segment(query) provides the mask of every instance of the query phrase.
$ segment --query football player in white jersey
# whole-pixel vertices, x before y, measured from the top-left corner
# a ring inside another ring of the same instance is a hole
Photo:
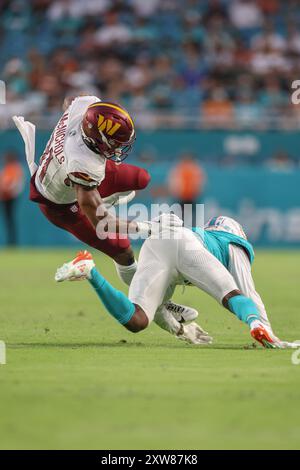
[[[282,341],[274,335],[263,303],[255,288],[251,273],[251,264],[254,258],[254,252],[252,246],[247,240],[241,226],[235,221],[227,217],[213,217],[203,229],[199,228],[189,229],[182,226],[183,222],[179,220],[174,224],[175,215],[165,215],[161,221],[159,236],[152,236],[145,241],[141,250],[137,270],[131,283],[128,298],[109,284],[97,270],[90,254],[86,252],[81,254],[74,260],[58,269],[55,277],[58,282],[66,280],[88,279],[110,314],[132,332],[138,332],[146,328],[153,320],[165,329],[182,339],[195,344],[209,343],[212,339],[195,323],[183,325],[167,311],[164,304],[172,295],[176,286],[180,284],[195,286],[211,295],[221,304],[249,326],[252,337],[267,348],[287,348],[299,347],[295,344]],[[173,223],[167,222],[170,217]]]
[[[117,104],[101,102],[97,96],[81,96],[73,99],[65,111],[54,130],[39,163],[37,170],[31,181],[31,200],[37,202],[45,216],[54,224],[70,232],[83,242],[103,252],[114,259],[118,265],[128,267],[134,263],[134,257],[128,239],[119,237],[114,234],[104,239],[99,239],[96,233],[96,228],[101,217],[96,215],[97,210],[103,206],[102,219],[107,215],[102,199],[113,195],[144,188],[148,185],[150,177],[146,170],[130,165],[120,164],[127,156],[135,140],[135,131],[133,122],[128,112]],[[117,221],[116,230],[118,231],[119,225]]]
[[[135,140],[135,130],[133,121],[129,113],[118,104],[103,102],[97,97],[88,95],[68,99],[64,104],[64,111],[49,140],[37,167],[34,162],[34,136],[32,132],[33,124],[24,121],[23,117],[15,117],[14,120],[24,139],[27,159],[32,175],[30,193],[30,199],[39,204],[40,209],[51,223],[71,233],[81,241],[111,257],[114,261],[120,278],[129,286],[136,269],[136,263],[129,239],[123,233],[148,232],[151,227],[151,222],[132,222],[116,219],[107,210],[105,202],[109,198],[110,204],[115,203],[120,195],[132,195],[134,191],[144,189],[151,179],[147,171],[138,167],[121,162],[127,157]],[[197,311],[169,303],[170,308],[175,307],[181,310],[183,317],[197,316]],[[115,233],[106,233],[106,226],[115,226]],[[97,231],[101,225],[105,237],[99,237]],[[122,236],[118,235],[122,230]]]

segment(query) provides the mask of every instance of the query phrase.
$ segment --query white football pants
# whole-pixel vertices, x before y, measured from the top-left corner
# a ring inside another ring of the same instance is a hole
[[[189,229],[180,227],[173,230],[175,236],[171,239],[156,239],[150,238],[145,241],[140,253],[137,270],[132,280],[129,291],[129,299],[144,310],[150,322],[154,319],[155,313],[160,305],[170,299],[177,285],[189,283],[208,293],[220,303],[227,294],[234,290],[240,290],[246,296],[250,297],[256,304],[261,314],[262,321],[269,326],[269,323],[265,309],[260,297],[255,290],[254,283],[252,278],[250,262],[244,250],[238,246],[230,245],[230,260],[228,269],[206,249],[201,239]]]

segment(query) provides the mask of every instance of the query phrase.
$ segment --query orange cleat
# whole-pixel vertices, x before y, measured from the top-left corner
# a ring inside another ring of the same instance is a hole
[[[78,253],[75,259],[65,264],[58,269],[55,275],[55,279],[57,282],[70,281],[75,281],[89,279],[91,275],[91,271],[95,266],[92,256],[87,250]]]
[[[298,342],[289,342],[280,340],[279,338],[275,336],[271,329],[262,324],[260,321],[255,321],[251,330],[251,334],[254,339],[259,342],[262,346],[266,348],[279,349],[295,349],[299,348]]]
[[[265,326],[261,324],[261,325],[251,330],[251,336],[257,341],[264,347],[269,349],[271,348],[273,349],[279,347],[277,346],[275,337],[273,338],[272,339],[272,334],[268,332]]]
[[[88,260],[93,260],[91,253],[86,250],[78,252],[78,253],[76,257],[72,262],[72,264],[75,264],[79,262],[79,261]]]

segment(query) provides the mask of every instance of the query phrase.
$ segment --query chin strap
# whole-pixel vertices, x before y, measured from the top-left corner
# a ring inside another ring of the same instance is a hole
[[[101,155],[100,151],[98,150],[96,145],[91,142],[89,142],[89,139],[84,132],[82,126],[81,127],[81,133],[83,140],[88,147],[89,148],[96,153]],[[113,160],[116,164],[117,165],[121,164],[124,159],[120,158],[122,157],[122,151],[117,149],[116,149],[115,154],[115,160]],[[112,147],[108,140],[102,131],[99,128],[99,132],[102,139],[102,142],[106,145],[111,149]],[[106,155],[106,152],[103,152],[103,156],[108,159],[112,159],[112,156]]]
[[[110,145],[108,140],[102,131],[99,129],[99,132],[101,136],[103,143],[105,143],[110,149],[111,147],[111,145]]]

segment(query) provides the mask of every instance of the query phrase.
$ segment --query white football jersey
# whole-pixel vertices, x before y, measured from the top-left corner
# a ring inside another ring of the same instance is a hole
[[[88,106],[96,102],[101,101],[98,97],[92,96],[82,96],[76,98],[62,116],[55,128],[48,142],[45,150],[40,160],[35,180],[36,186],[39,192],[47,199],[57,204],[67,204],[77,202],[76,193],[73,183],[77,183],[89,187],[95,187],[99,186],[105,176],[106,159],[90,150],[83,141],[81,135],[81,124],[83,116]]]

